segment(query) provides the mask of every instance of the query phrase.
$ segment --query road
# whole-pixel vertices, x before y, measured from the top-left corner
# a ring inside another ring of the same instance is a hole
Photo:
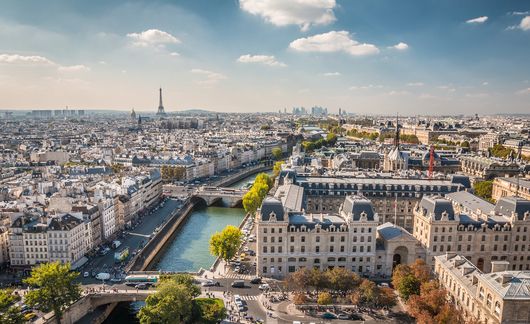
[[[122,244],[117,250],[127,246],[130,248],[130,253],[139,248],[142,242],[146,243],[149,241],[149,237],[157,227],[161,225],[168,218],[172,211],[181,206],[180,201],[173,199],[167,199],[164,204],[164,206],[141,218],[136,228],[124,231],[124,237],[119,239],[122,243]],[[115,266],[114,257],[115,250],[113,248],[107,255],[101,256],[99,255],[92,258],[80,271],[82,276],[85,271],[91,273],[94,269],[96,273],[103,272],[108,272]],[[83,284],[89,284],[102,283],[91,276],[87,278],[80,277],[80,282]]]

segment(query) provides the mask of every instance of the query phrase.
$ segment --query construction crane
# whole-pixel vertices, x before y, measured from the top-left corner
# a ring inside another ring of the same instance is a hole
[[[432,179],[433,172],[434,166],[434,153],[435,155],[434,145],[431,145],[430,149],[429,166],[428,175],[429,179]]]

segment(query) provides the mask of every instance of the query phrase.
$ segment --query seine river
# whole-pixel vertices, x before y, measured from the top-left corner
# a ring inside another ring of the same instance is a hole
[[[193,272],[198,271],[201,267],[208,270],[215,260],[215,257],[211,256],[209,252],[209,239],[212,234],[223,229],[227,225],[233,225],[238,226],[244,217],[245,213],[243,209],[239,208],[208,207],[194,211],[188,217],[186,222],[175,235],[173,242],[169,243],[158,263],[153,266],[154,269],[165,271],[188,271]],[[110,315],[104,323],[138,323],[135,314],[143,304],[141,303],[120,303]],[[232,185],[233,188],[238,188],[246,185],[254,179],[256,175],[252,175]]]

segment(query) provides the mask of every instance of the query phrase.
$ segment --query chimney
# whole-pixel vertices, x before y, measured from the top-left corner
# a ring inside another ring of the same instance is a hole
[[[510,273],[504,273],[502,276],[502,284],[506,284],[510,282],[513,277],[514,276]]]
[[[509,266],[509,262],[507,261],[492,261],[491,264],[491,272],[493,273],[498,272],[507,271]]]
[[[323,213],[320,213],[320,221],[323,222],[324,221],[323,217]]]

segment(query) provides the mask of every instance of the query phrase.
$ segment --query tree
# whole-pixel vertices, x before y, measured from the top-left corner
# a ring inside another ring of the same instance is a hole
[[[171,280],[159,284],[157,292],[147,297],[145,306],[141,308],[137,315],[138,318],[142,324],[150,324],[159,323],[163,324],[168,323],[185,323],[191,319],[192,311],[192,303],[193,297],[188,288],[184,285]]]
[[[269,189],[272,188],[273,182],[271,178],[268,174],[264,173],[259,173],[256,177],[254,181],[254,185],[259,184],[257,185],[265,184],[267,187],[267,193]]]
[[[492,199],[492,195],[493,181],[480,181],[474,183],[473,187],[476,195],[487,200],[491,200]]]
[[[242,242],[242,233],[240,229],[234,226],[228,225],[221,232],[217,232],[213,234],[209,241],[210,249],[210,253],[215,256],[219,257],[227,262],[233,258],[236,254]]]
[[[327,288],[329,283],[328,284],[327,277],[318,269],[314,268],[310,270],[309,282],[309,286],[313,287],[318,290],[321,290]]]
[[[222,300],[217,298],[198,298],[193,301],[193,314],[194,320],[198,323],[217,323],[222,320],[226,317],[226,309]]]
[[[261,204],[262,201],[257,191],[251,189],[243,196],[242,203],[244,208],[247,213],[255,213]]]
[[[298,292],[294,294],[293,298],[293,302],[295,305],[299,305],[307,303],[308,300],[306,294],[302,292]]]
[[[71,271],[70,264],[62,264],[59,262],[45,263],[33,268],[30,277],[24,280],[30,287],[35,288],[27,293],[25,299],[27,304],[44,312],[54,311],[56,322],[59,323],[63,314],[64,309],[72,303],[80,298],[81,294],[80,285],[74,282],[80,273]]]
[[[274,147],[276,148],[273,148],[271,153],[272,153],[273,158],[276,160],[280,160],[282,156],[282,149],[278,147]]]
[[[283,163],[283,161],[276,161],[273,167],[273,176],[275,177],[279,176],[279,175],[281,171],[281,167]]]
[[[177,274],[161,275],[160,277],[160,281],[161,283],[166,282],[173,282],[184,286],[189,290],[192,297],[196,297],[200,295],[201,291],[201,289],[194,283],[194,279],[190,274],[186,274],[182,273],[183,274]]]
[[[303,290],[310,286],[311,280],[311,275],[312,275],[311,271],[306,268],[301,268],[296,271],[290,275],[289,279],[287,282],[291,289],[296,290]]]
[[[346,292],[352,289],[359,284],[359,277],[354,273],[350,270],[343,268],[336,267],[326,271],[325,274],[330,288],[336,291]]]
[[[431,281],[423,283],[421,286],[420,294],[411,296],[407,302],[407,306],[409,314],[417,319],[418,323],[447,323],[464,324],[465,322],[461,313],[451,304],[447,300],[447,294],[445,290],[439,287],[438,281],[431,280]]]
[[[23,316],[19,307],[13,304],[21,298],[17,295],[13,295],[12,290],[2,289],[4,290],[0,290],[0,323],[11,324],[21,324],[25,322]]]
[[[420,281],[411,274],[409,274],[402,278],[402,279],[397,286],[395,286],[400,295],[405,301],[409,299],[412,295],[418,295],[420,291],[420,287],[421,285]]]
[[[333,301],[332,298],[331,294],[328,292],[321,292],[318,294],[317,303],[320,305],[327,305],[332,304]]]
[[[394,294],[394,290],[388,287],[381,287],[383,288],[378,288],[377,300],[377,304],[379,307],[386,308],[390,308],[396,305],[397,303],[397,297],[395,293]]]

